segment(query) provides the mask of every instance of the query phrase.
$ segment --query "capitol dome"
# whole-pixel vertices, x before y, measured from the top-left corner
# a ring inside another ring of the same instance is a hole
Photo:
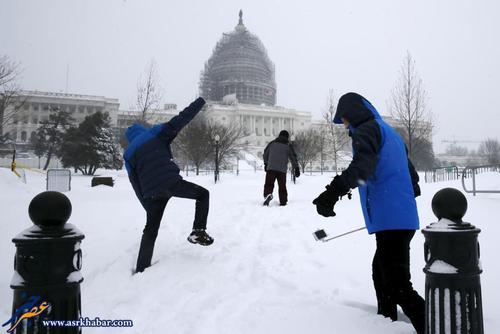
[[[258,37],[249,32],[243,24],[241,9],[239,15],[239,22],[234,31],[224,34],[215,47],[212,55],[206,63],[200,79],[200,87],[201,95],[211,101],[223,102],[225,96],[230,98],[236,96],[238,102],[259,105],[264,104],[273,106],[276,102],[276,89],[274,65],[268,57],[266,49]]]

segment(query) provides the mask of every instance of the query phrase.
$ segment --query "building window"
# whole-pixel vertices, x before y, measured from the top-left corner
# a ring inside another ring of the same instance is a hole
[[[26,131],[22,131],[21,134],[21,140],[22,142],[26,142],[27,138],[27,133]]]

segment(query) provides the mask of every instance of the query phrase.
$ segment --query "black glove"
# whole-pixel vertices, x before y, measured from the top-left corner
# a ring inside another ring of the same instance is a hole
[[[326,188],[327,190],[320,194],[313,202],[316,206],[317,212],[321,215],[328,217],[332,217],[336,215],[333,210],[335,203],[343,196],[347,194],[350,200],[350,187],[338,174]]]
[[[338,195],[336,195],[330,185],[326,186],[327,190],[323,192],[312,202],[316,207],[318,214],[319,214],[325,217],[332,217],[336,215],[334,211],[333,211],[335,203],[338,201]]]
[[[267,171],[267,164],[264,164],[264,171],[268,172]]]
[[[350,191],[350,187],[349,186],[340,175],[336,175],[330,184],[330,188],[331,187],[333,192],[339,197],[341,197],[345,195],[348,195]]]
[[[294,170],[294,175],[297,179],[300,175],[300,168],[298,167],[297,166]]]

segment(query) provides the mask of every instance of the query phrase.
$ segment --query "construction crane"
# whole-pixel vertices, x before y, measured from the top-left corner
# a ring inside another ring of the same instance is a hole
[[[460,140],[455,139],[451,140],[443,140],[440,142],[446,143],[450,143],[454,145],[456,145],[458,143],[482,143],[482,141],[466,140]]]

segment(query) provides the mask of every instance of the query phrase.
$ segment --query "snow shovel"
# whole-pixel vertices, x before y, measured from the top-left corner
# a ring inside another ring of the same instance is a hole
[[[314,238],[318,241],[327,242],[334,239],[353,233],[359,231],[366,229],[366,227],[362,227],[344,233],[327,238],[328,236],[324,229],[322,229],[318,230],[313,233]]]

